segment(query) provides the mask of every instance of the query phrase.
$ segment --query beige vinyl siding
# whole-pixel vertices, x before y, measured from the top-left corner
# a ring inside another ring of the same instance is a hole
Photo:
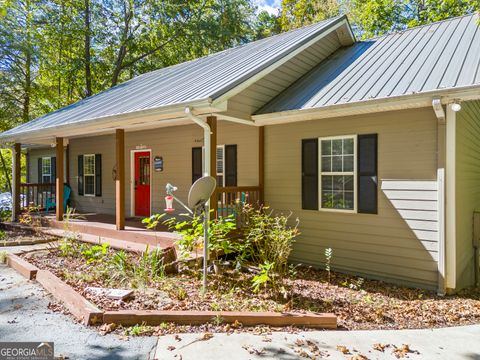
[[[69,143],[70,179],[70,184],[72,188],[72,206],[79,212],[87,212],[111,214],[115,214],[115,184],[112,175],[112,171],[115,161],[115,135],[104,135],[102,136],[95,136],[84,138],[71,139]],[[86,154],[102,154],[102,196],[98,197],[94,196],[78,196],[78,156]]]
[[[56,152],[55,148],[49,147],[45,147],[43,148],[34,148],[28,149],[29,163],[29,167],[27,171],[29,172],[28,178],[30,183],[37,183],[41,182],[41,179],[38,179],[38,159],[44,157],[56,157]],[[64,174],[66,177],[66,167]],[[65,163],[66,165],[66,158]]]
[[[436,119],[431,108],[418,109],[340,118],[308,121],[292,124],[267,126],[265,130],[265,201],[275,209],[286,212],[293,211],[293,218],[299,217],[301,235],[295,245],[291,260],[305,264],[324,266],[324,250],[330,246],[333,250],[332,267],[342,271],[434,289],[437,283],[438,233],[437,193],[434,189],[436,182]],[[369,133],[378,133],[378,215],[308,210],[301,210],[301,139]],[[423,190],[426,185],[431,190]]]
[[[307,49],[286,62],[235,96],[228,100],[228,107],[229,111],[248,114],[252,114],[306,73],[326,58],[341,46],[337,32],[332,32],[317,42]]]
[[[151,194],[153,212],[161,212],[164,208],[165,185],[170,182],[179,188],[176,194],[179,198],[186,200],[191,183],[192,175],[192,148],[203,146],[203,131],[198,125],[186,125],[160,128],[147,131],[125,132],[125,156],[126,200],[125,212],[126,216],[131,216],[131,194],[132,184],[131,177],[132,173],[131,168],[132,150],[152,150],[152,159],[156,156],[163,156],[164,166],[164,172],[158,172],[152,171]],[[115,135],[107,135],[70,140],[71,182],[76,206],[79,211],[115,214],[115,186],[112,176],[112,171],[115,161]],[[258,186],[258,128],[251,126],[236,124],[219,120],[217,128],[217,144],[237,144],[237,172],[239,186]],[[97,153],[102,154],[102,197],[77,196],[77,175],[78,171],[77,160],[78,154]]]
[[[466,286],[472,285],[474,281],[474,253],[472,243],[472,232],[473,212],[480,209],[480,101],[470,101],[468,102],[463,102],[461,111],[457,113],[456,128],[456,243],[456,288],[460,289]]]

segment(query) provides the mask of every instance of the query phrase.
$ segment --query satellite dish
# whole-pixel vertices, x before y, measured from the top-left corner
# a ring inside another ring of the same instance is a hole
[[[216,186],[216,179],[210,176],[206,176],[199,179],[191,186],[188,196],[188,207],[192,210],[199,207],[203,205],[208,201],[215,190]]]

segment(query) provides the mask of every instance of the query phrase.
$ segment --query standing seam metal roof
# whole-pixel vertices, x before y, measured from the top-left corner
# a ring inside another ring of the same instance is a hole
[[[192,101],[215,99],[226,92],[282,58],[320,34],[327,29],[346,19],[346,16],[339,16],[302,28],[239,46],[191,61],[143,74],[112,88],[9,130],[0,135],[0,138],[68,124],[80,123],[84,121],[110,116],[129,113]]]
[[[418,27],[369,40],[358,42],[353,45],[338,50],[266,105],[259,110],[258,114],[300,109],[312,108],[413,94],[442,89],[480,85],[480,39],[479,14],[472,14]]]

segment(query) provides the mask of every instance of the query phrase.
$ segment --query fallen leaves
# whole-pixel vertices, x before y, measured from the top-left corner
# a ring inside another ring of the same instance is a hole
[[[111,324],[104,324],[100,326],[99,331],[101,335],[105,335],[114,331],[117,327],[118,326],[114,323],[109,323]]]
[[[384,352],[385,350],[386,345],[379,343],[377,343],[373,345],[373,349],[377,351]]]
[[[212,333],[208,332],[204,333],[198,340],[205,341],[210,340],[214,335]]]
[[[346,354],[350,354],[350,351],[346,346],[342,345],[337,345],[337,350],[341,352],[346,355]]]
[[[414,350],[411,350],[408,344],[402,344],[402,345],[398,347],[394,345],[394,350],[393,348],[392,353],[398,358],[403,358],[407,356],[407,354],[412,353],[419,354],[419,352]]]

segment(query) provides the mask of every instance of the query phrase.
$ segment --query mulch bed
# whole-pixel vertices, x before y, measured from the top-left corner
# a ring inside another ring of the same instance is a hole
[[[56,240],[51,237],[40,233],[37,234],[31,231],[25,230],[17,230],[5,229],[1,231],[5,235],[1,235],[0,244],[0,251],[1,247],[10,246],[20,246],[37,244],[44,243],[54,240]]]
[[[271,311],[297,311],[331,312],[337,315],[339,327],[346,329],[385,329],[430,328],[480,323],[480,289],[471,289],[452,296],[439,297],[435,293],[423,290],[401,287],[378,281],[364,280],[360,278],[332,272],[330,282],[327,282],[327,272],[307,267],[298,267],[295,278],[285,279],[284,284],[288,297],[274,296],[272,292],[266,291],[253,295],[250,279],[252,275],[230,270],[221,275],[209,275],[209,293],[204,297],[201,293],[201,273],[194,270],[185,270],[179,274],[167,275],[145,289],[135,289],[134,298],[125,301],[111,300],[96,296],[86,291],[87,286],[128,288],[129,287],[112,281],[113,273],[107,278],[95,275],[98,267],[96,263],[87,264],[83,258],[61,257],[56,250],[25,254],[29,261],[41,269],[48,269],[66,282],[93,303],[103,310],[135,309],[142,310],[154,309],[160,310]],[[176,332],[179,328],[189,331],[212,329],[212,324],[201,327],[174,327]],[[217,323],[213,330],[218,331],[225,327]],[[168,327],[160,328],[155,331],[170,332]]]

